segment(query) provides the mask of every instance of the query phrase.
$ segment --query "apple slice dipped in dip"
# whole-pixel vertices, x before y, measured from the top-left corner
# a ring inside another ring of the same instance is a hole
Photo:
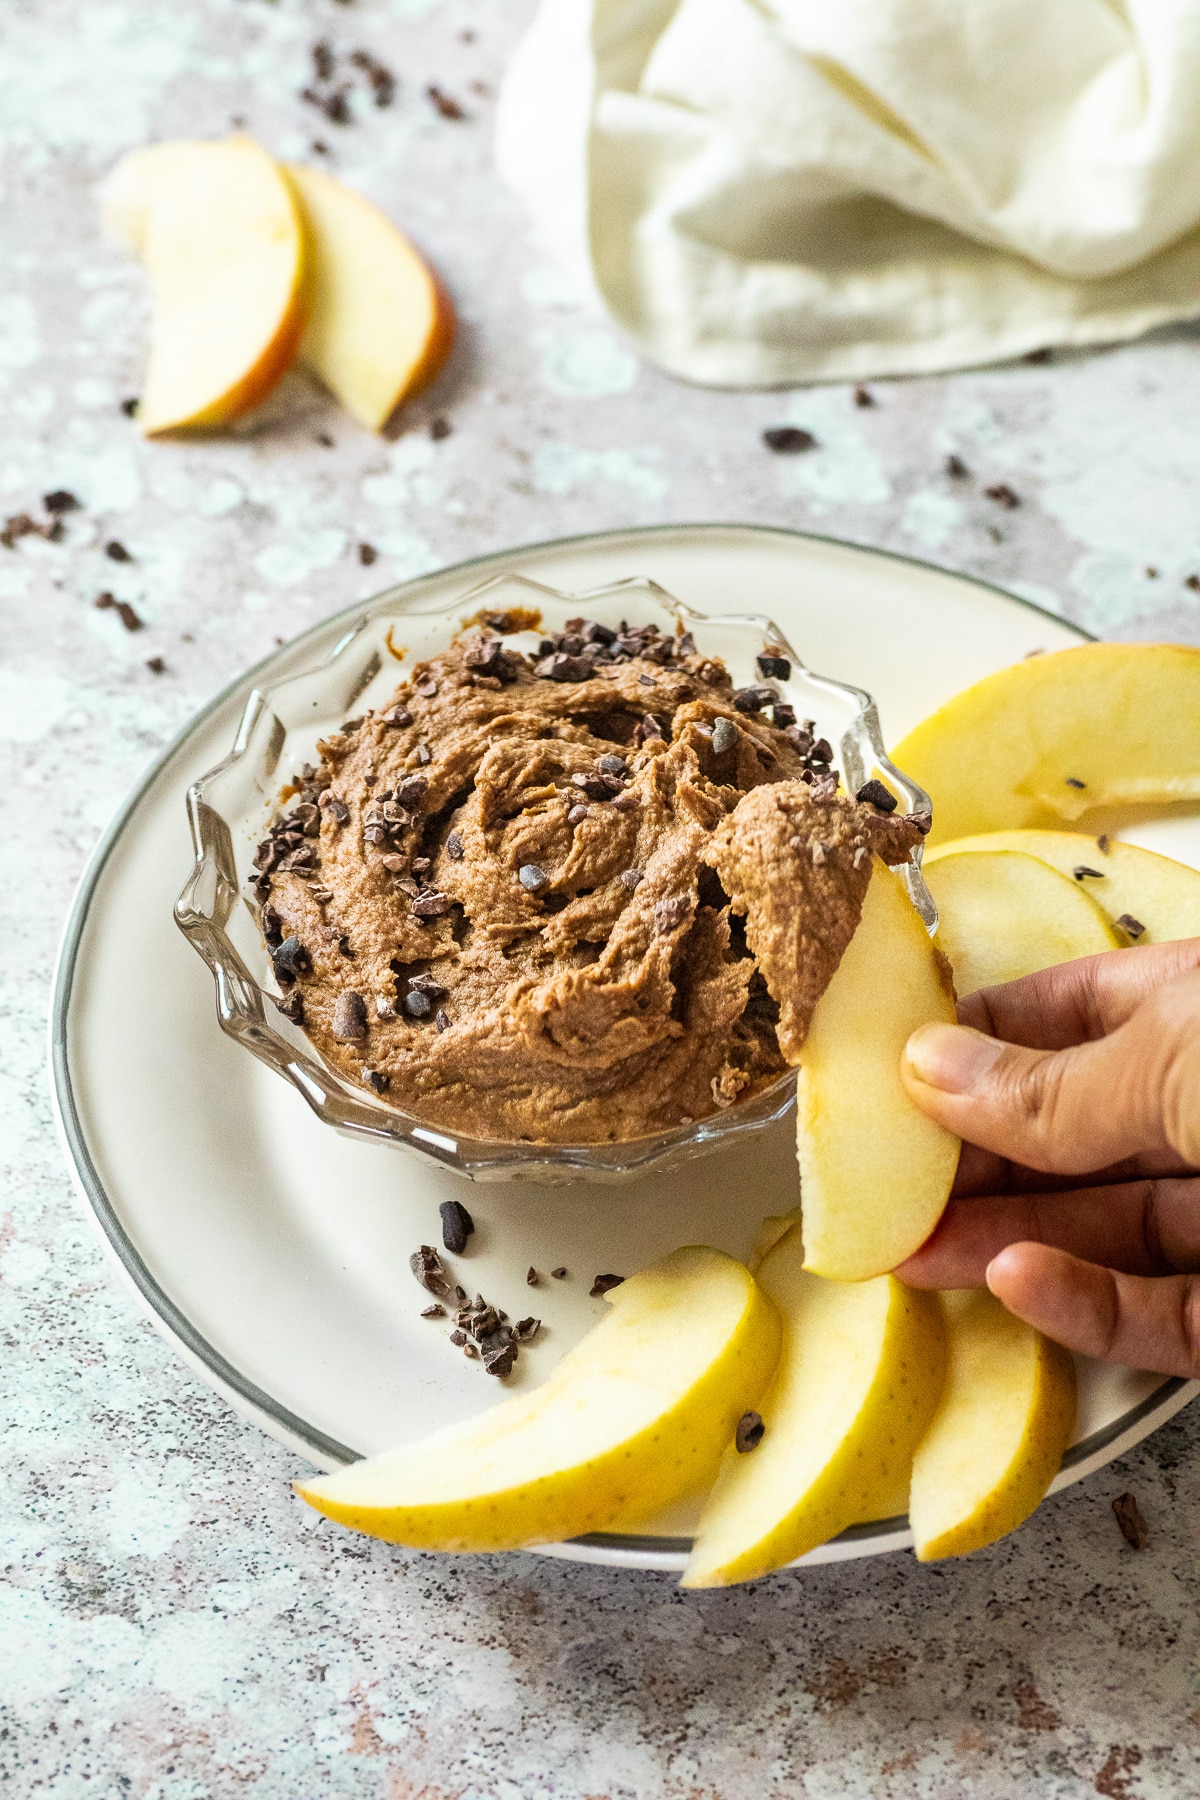
[[[586,1143],[633,1139],[709,1115],[769,1087],[796,1058],[814,1008],[856,929],[876,856],[901,864],[921,837],[921,822],[889,812],[895,800],[876,782],[862,800],[838,795],[831,751],[766,684],[736,691],[722,663],[698,654],[689,635],[664,636],[652,625],[618,631],[579,619],[529,658],[500,641],[514,626],[501,614],[415,667],[388,705],[324,740],[294,807],[274,825],[257,852],[262,921],[289,1017],[305,1028],[328,1063],[431,1124],[488,1139]]]

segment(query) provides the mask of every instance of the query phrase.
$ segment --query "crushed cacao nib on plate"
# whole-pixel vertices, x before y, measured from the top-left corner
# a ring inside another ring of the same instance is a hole
[[[446,650],[414,666],[385,705],[326,734],[254,850],[255,889],[279,987],[300,996],[306,1034],[332,1068],[430,1126],[497,1142],[594,1143],[630,1140],[694,1121],[764,1091],[795,1061],[813,1009],[857,923],[874,856],[902,864],[920,838],[922,822],[885,810],[895,799],[877,782],[853,798],[840,793],[831,744],[785,702],[776,684],[791,676],[791,659],[772,646],[760,654],[756,681],[736,689],[726,669],[682,629],[572,618],[526,653],[507,638],[536,628],[536,619],[503,615],[473,621]]]

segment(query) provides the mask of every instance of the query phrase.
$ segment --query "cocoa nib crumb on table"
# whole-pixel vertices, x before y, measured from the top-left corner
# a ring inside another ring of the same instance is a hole
[[[262,923],[287,1012],[333,1067],[430,1123],[486,1139],[550,1143],[623,1141],[703,1117],[763,1090],[796,1059],[813,1009],[857,924],[874,854],[902,864],[922,833],[918,821],[888,814],[894,798],[875,782],[856,799],[838,795],[831,750],[765,680],[736,691],[722,663],[699,655],[690,636],[574,620],[527,659],[496,635],[528,626],[499,615],[469,629],[442,654],[417,665],[387,706],[332,733],[255,854]]]

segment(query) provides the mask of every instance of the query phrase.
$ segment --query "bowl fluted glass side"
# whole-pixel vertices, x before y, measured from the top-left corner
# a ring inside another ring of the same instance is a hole
[[[196,861],[175,907],[175,921],[213,973],[220,1028],[293,1085],[320,1119],[344,1133],[394,1142],[473,1179],[612,1180],[677,1163],[761,1130],[784,1116],[795,1101],[795,1075],[785,1075],[756,1096],[698,1121],[625,1142],[572,1146],[484,1140],[441,1130],[355,1086],[322,1060],[302,1031],[283,1017],[272,1002],[278,993],[252,894],[254,850],[304,764],[317,761],[316,743],[351,715],[381,706],[413,664],[444,649],[469,618],[521,609],[538,623],[505,636],[506,643],[529,652],[545,632],[561,631],[571,617],[585,616],[609,625],[654,623],[670,634],[681,621],[702,653],[723,659],[737,687],[760,679],[754,659],[765,651],[788,658],[792,676],[774,684],[799,718],[812,718],[835,750],[836,765],[850,793],[872,776],[881,776],[897,796],[901,812],[929,814],[929,797],[886,758],[874,701],[866,692],[810,672],[773,621],[757,614],[703,615],[675,600],[649,579],[634,579],[578,594],[565,594],[520,576],[502,576],[469,591],[450,608],[406,605],[404,589],[388,591],[369,603],[320,665],[249,696],[231,753],[189,789],[188,808]],[[911,896],[932,931],[937,917],[919,868],[919,849],[905,872]]]

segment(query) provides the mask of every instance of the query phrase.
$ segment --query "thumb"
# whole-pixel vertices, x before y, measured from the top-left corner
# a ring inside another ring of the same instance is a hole
[[[1131,1156],[1175,1153],[1194,1166],[1200,1158],[1200,1023],[1193,994],[1173,996],[1169,985],[1152,996],[1117,1030],[1108,1036],[1053,1052],[1006,1043],[966,1027],[935,1024],[922,1027],[908,1040],[901,1073],[910,1095],[922,1109],[963,1139],[1028,1167],[1067,1175],[1106,1168]]]

